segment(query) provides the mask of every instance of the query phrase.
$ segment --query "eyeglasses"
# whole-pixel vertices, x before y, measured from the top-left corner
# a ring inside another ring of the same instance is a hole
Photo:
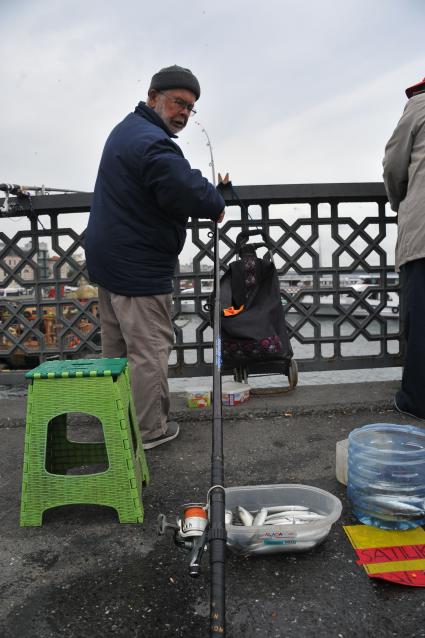
[[[158,90],[157,89],[157,93],[159,93],[163,95],[167,98],[171,100],[175,105],[179,107],[179,109],[188,111],[190,116],[193,116],[198,112],[193,108],[195,104],[187,102],[184,100],[180,98],[171,96],[162,91]]]

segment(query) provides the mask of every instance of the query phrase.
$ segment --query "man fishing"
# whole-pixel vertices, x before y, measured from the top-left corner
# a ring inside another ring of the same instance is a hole
[[[192,169],[174,139],[186,126],[190,116],[195,114],[195,102],[200,98],[200,86],[196,76],[188,69],[175,65],[162,69],[152,77],[146,102],[140,101],[134,112],[129,114],[111,132],[106,142],[100,163],[85,240],[86,261],[90,279],[99,286],[99,306],[103,357],[128,357],[133,397],[145,449],[151,449],[176,438],[179,432],[178,423],[167,421],[169,410],[168,361],[174,340],[171,318],[172,298],[172,280],[179,254],[184,246],[188,217],[223,221],[225,202],[217,190],[198,170]]]

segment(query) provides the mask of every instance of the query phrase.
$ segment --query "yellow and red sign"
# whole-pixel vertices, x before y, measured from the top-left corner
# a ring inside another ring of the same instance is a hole
[[[357,564],[362,565],[369,577],[382,579],[404,585],[425,587],[425,530],[421,527],[404,531],[392,530],[383,530],[369,525],[354,525],[352,526],[344,526],[344,530],[356,552],[358,558]]]

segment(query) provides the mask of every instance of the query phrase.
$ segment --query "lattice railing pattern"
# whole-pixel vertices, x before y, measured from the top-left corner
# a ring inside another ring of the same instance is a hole
[[[342,184],[246,186],[226,190],[226,218],[221,227],[220,254],[223,271],[234,258],[236,237],[242,229],[257,229],[266,234],[281,281],[281,294],[291,340],[300,370],[331,370],[401,365],[398,279],[394,271],[394,255],[396,216],[389,208],[382,183]],[[92,194],[44,195],[10,201],[8,216],[18,220],[23,228],[13,233],[0,231],[0,360],[14,366],[27,366],[51,356],[75,357],[99,355],[101,351],[100,327],[97,309],[97,289],[88,281],[85,269],[83,219],[87,219]],[[174,309],[175,347],[170,359],[170,376],[210,375],[212,355],[212,332],[205,304],[209,297],[212,283],[213,245],[210,222],[190,221],[185,249],[174,281]],[[260,257],[267,249],[263,247],[257,251]],[[78,219],[79,223],[70,224],[69,219]],[[251,241],[262,242],[260,235]]]

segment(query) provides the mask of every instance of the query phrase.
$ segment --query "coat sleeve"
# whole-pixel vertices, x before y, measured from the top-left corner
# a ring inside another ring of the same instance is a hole
[[[141,167],[143,186],[149,189],[155,198],[159,207],[169,214],[185,222],[189,217],[210,219],[216,221],[226,205],[224,200],[213,184],[203,177],[199,170],[191,168],[189,162],[185,159],[178,146],[170,140],[162,139],[152,144],[144,154]]]
[[[415,130],[414,116],[412,110],[411,105],[408,101],[403,114],[385,148],[385,153],[383,161],[383,178],[388,198],[392,209],[397,212],[399,208],[400,203],[405,197],[407,193],[408,181],[408,173]]]

